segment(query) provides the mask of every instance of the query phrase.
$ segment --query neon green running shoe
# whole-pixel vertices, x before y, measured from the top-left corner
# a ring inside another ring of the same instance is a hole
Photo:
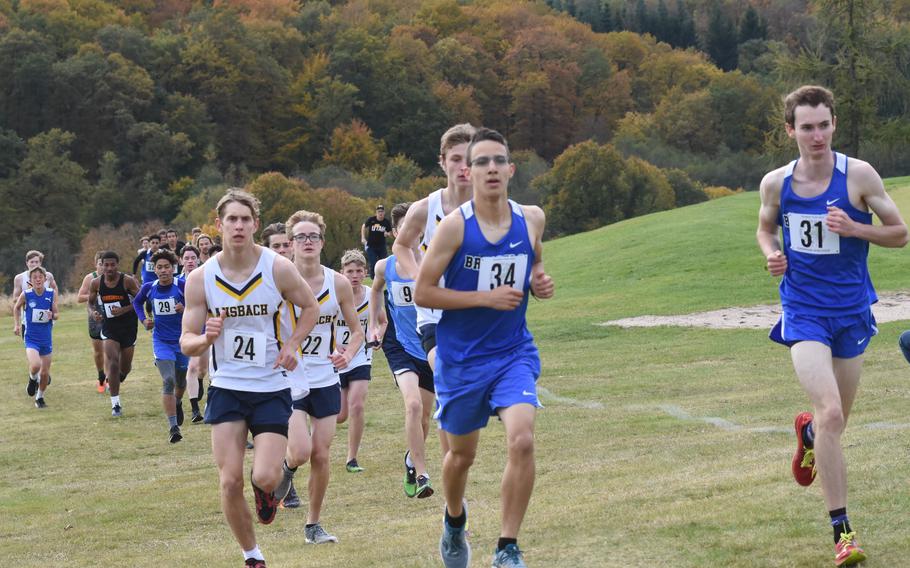
[[[405,474],[403,482],[404,493],[407,497],[412,498],[416,496],[417,492],[417,482],[416,469],[407,465],[407,460],[409,455],[409,451],[405,453]]]

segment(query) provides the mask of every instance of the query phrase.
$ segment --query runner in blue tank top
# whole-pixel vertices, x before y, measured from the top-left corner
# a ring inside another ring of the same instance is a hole
[[[833,95],[823,87],[805,86],[788,95],[785,101],[785,123],[787,134],[797,142],[799,159],[766,175],[760,184],[761,202],[757,239],[772,276],[783,276],[780,288],[783,316],[771,332],[771,339],[788,346],[798,379],[808,395],[815,413],[801,412],[795,419],[797,448],[790,466],[799,485],[811,485],[817,471],[821,478],[822,490],[834,530],[835,566],[854,565],[867,557],[858,545],[846,512],[847,493],[846,468],[841,439],[858,388],[865,349],[877,331],[870,307],[877,299],[867,268],[868,243],[889,247],[902,247],[908,242],[908,230],[876,171],[868,163],[833,152],[830,145],[836,126]],[[881,226],[872,225],[872,212],[880,218]],[[783,246],[778,235],[782,228]]]
[[[154,361],[163,380],[162,395],[162,403],[169,427],[169,441],[174,444],[182,439],[180,428],[183,422],[182,398],[186,388],[186,377],[189,358],[181,352],[179,342],[181,333],[182,317],[185,304],[184,291],[185,281],[174,276],[177,265],[176,255],[168,249],[160,249],[151,258],[158,279],[143,284],[138,294],[133,300],[133,307],[141,324],[148,330],[152,330]],[[151,304],[152,318],[147,318],[145,312],[146,301]]]
[[[537,207],[519,205],[508,200],[508,183],[515,171],[506,141],[499,132],[478,128],[466,152],[474,198],[443,219],[422,263],[416,285],[415,300],[419,306],[444,310],[436,330],[437,345],[435,383],[439,407],[436,415],[448,438],[449,450],[444,459],[443,479],[446,507],[440,553],[447,568],[468,566],[471,552],[463,534],[466,517],[463,501],[468,472],[476,451],[479,434],[491,415],[498,415],[504,425],[508,442],[508,461],[503,477],[501,534],[493,559],[493,566],[525,566],[516,540],[530,497],[534,480],[533,426],[538,405],[535,382],[540,372],[539,355],[526,325],[525,316],[529,290],[541,299],[553,296],[553,282],[543,269],[541,240],[545,223],[543,211]],[[445,288],[438,284],[444,274]]]
[[[21,332],[23,322],[19,321],[20,315],[24,314],[26,324],[24,337],[29,371],[29,378],[27,392],[29,396],[35,396],[35,407],[41,409],[46,408],[44,397],[49,381],[49,372],[52,356],[52,339],[53,321],[58,318],[57,296],[54,290],[45,287],[47,279],[47,271],[40,265],[29,270],[28,279],[31,287],[21,292],[13,308],[14,325],[13,332],[18,336]]]
[[[425,454],[426,439],[429,432],[429,416],[434,406],[435,394],[432,371],[417,331],[417,316],[414,301],[414,280],[407,278],[400,273],[400,264],[395,254],[376,262],[375,277],[371,291],[370,326],[374,330],[380,326],[379,319],[385,308],[388,313],[388,325],[382,340],[382,348],[396,384],[401,392],[405,407],[405,432],[407,448],[404,459],[405,474],[403,482],[404,492],[407,497],[427,498],[433,495]],[[403,203],[393,206],[391,213],[394,234],[408,211],[410,203]]]

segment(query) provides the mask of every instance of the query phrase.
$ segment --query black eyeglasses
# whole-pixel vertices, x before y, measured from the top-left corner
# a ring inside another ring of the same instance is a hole
[[[322,241],[322,235],[318,234],[319,233],[303,234],[302,233],[292,236],[293,240],[302,243],[309,241],[315,243]]]
[[[492,161],[496,165],[505,165],[509,163],[509,158],[504,155],[498,155],[494,156],[482,156],[474,159],[470,162],[469,166],[474,166],[483,167],[488,165]]]

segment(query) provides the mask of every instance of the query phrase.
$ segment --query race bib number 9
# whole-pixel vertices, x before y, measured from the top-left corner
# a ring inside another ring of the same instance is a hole
[[[154,299],[153,302],[155,315],[159,316],[174,315],[176,314],[176,302],[174,298],[167,298],[165,299]]]
[[[391,288],[394,305],[401,307],[414,305],[413,296],[413,283],[392,282]]]
[[[31,323],[46,323],[51,321],[51,310],[43,310],[33,309],[32,312]]]
[[[225,348],[227,358],[232,361],[260,367],[265,367],[266,340],[265,335],[260,333],[245,333],[232,330],[225,330],[226,343]]]
[[[806,214],[788,213],[788,223],[791,249],[797,251],[809,254],[823,255],[840,254],[840,235],[829,230],[825,222],[826,214]]]
[[[527,255],[503,255],[505,256],[482,257],[480,262],[477,291],[489,291],[501,286],[510,286],[520,291],[524,290],[524,285],[527,268]]]

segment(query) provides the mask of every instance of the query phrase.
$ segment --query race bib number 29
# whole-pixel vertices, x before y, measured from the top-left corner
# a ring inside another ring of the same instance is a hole
[[[791,249],[808,254],[823,255],[840,254],[840,235],[829,230],[825,222],[826,214],[804,214],[788,213],[788,226]]]
[[[501,286],[509,286],[523,292],[527,266],[527,255],[502,255],[504,256],[481,257],[478,278],[478,291],[489,291]]]
[[[155,315],[176,315],[176,302],[174,298],[158,298],[153,300]]]

